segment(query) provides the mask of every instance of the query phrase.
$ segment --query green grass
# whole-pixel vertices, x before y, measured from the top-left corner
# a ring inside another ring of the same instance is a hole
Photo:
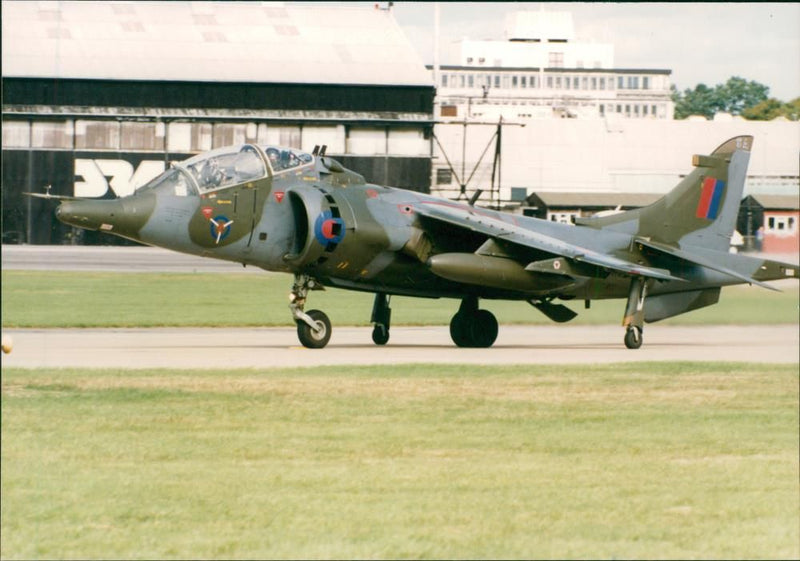
[[[797,365],[655,363],[600,366],[425,366],[359,367],[341,371],[302,369],[255,371],[26,370],[5,368],[2,377],[2,558],[798,558],[800,554],[800,492]]]
[[[163,326],[274,326],[291,324],[287,303],[292,279],[290,275],[276,274],[253,275],[188,273],[184,274],[2,271],[2,327],[140,327]],[[675,324],[762,324],[797,323],[800,298],[796,283],[784,287],[785,292],[775,293],[756,287],[733,287],[724,289],[718,305],[665,321]],[[335,325],[369,325],[372,306],[372,294],[333,289],[311,292],[307,309],[317,308],[326,311]],[[393,325],[447,325],[458,306],[458,301],[396,297],[391,300]],[[583,302],[568,302],[569,306],[580,313],[574,324],[607,324],[621,322],[625,304],[624,300],[594,301],[590,310],[583,310]],[[481,305],[494,312],[501,324],[550,323],[548,319],[526,303],[482,301]]]

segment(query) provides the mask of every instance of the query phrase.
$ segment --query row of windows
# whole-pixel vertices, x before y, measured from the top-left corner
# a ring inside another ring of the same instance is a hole
[[[17,148],[96,150],[113,150],[173,152],[201,152],[220,147],[248,143],[268,144],[297,148],[326,144],[330,153],[349,153],[362,155],[383,154],[410,156],[426,156],[430,150],[430,145],[421,128],[352,127],[345,131],[345,127],[336,125],[306,126],[257,123],[195,123],[179,122],[165,123],[153,122],[90,121],[86,120],[44,121],[4,120],[2,124],[2,148]]]
[[[641,118],[655,117],[666,118],[666,108],[665,104],[623,103],[610,103],[606,104],[602,103],[596,106],[600,117],[613,114],[620,114],[626,117]],[[521,101],[490,101],[472,105],[472,117],[480,117],[484,115],[479,108],[487,106],[502,107],[546,106],[553,107],[553,100]],[[441,105],[440,112],[441,117],[459,117],[459,110],[457,105]],[[567,104],[569,108],[594,106],[591,104]],[[532,113],[517,113],[517,117],[533,117]]]
[[[549,74],[544,77],[544,86],[549,89],[580,90],[589,90],[600,91],[617,89],[642,90],[650,90],[652,85],[651,76],[617,76],[615,80],[614,76],[601,76],[555,75]],[[529,88],[540,88],[539,76],[535,74],[497,74],[451,73],[441,75],[441,86],[452,88],[499,88],[506,89]]]
[[[614,113],[619,114],[623,114],[627,117],[654,117],[659,115],[658,109],[663,117],[666,110],[664,105],[648,104],[600,104],[598,108],[600,116]]]

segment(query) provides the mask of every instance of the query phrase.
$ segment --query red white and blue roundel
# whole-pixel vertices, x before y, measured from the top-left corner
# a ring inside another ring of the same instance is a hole
[[[210,234],[215,240],[216,244],[218,244],[226,238],[227,238],[230,233],[233,220],[229,220],[225,215],[219,215],[213,218],[209,218],[210,224]]]
[[[345,234],[345,224],[343,219],[339,217],[334,217],[330,210],[324,210],[317,218],[315,222],[314,231],[315,237],[320,244],[327,246],[330,244],[337,244],[341,242]]]

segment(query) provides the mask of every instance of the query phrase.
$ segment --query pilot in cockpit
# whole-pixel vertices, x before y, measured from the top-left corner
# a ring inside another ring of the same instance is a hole
[[[267,148],[267,155],[269,159],[270,164],[274,171],[277,171],[282,168],[279,164],[280,155],[277,149],[273,148]]]

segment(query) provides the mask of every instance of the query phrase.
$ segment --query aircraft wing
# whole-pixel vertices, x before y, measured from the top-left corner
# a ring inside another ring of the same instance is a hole
[[[642,276],[665,281],[684,281],[684,279],[673,276],[668,270],[645,266],[610,255],[598,252],[566,242],[562,240],[488,216],[457,207],[440,204],[423,204],[414,206],[415,212],[429,219],[442,222],[525,247],[616,271],[628,275]]]

